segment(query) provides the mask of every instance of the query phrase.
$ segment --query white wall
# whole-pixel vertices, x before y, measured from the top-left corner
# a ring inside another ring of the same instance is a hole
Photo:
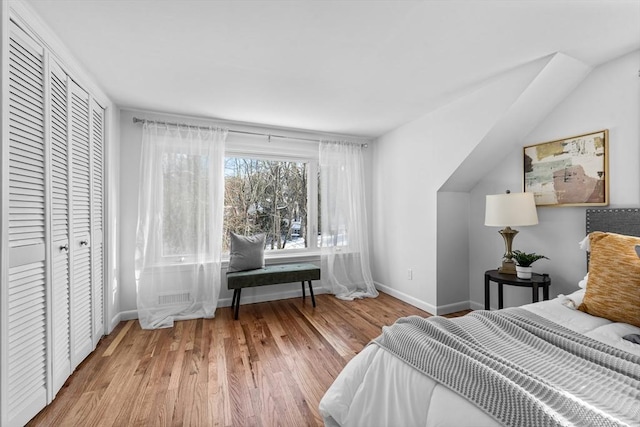
[[[437,216],[438,225],[437,232],[437,314],[455,312],[469,308],[469,290],[467,282],[468,277],[469,253],[469,192],[446,192],[438,191]]]
[[[431,313],[440,314],[468,307],[466,279],[469,273],[467,258],[463,253],[468,251],[467,218],[469,181],[475,182],[491,169],[495,156],[487,155],[487,151],[509,152],[535,126],[530,117],[541,117],[549,111],[570,91],[588,74],[588,67],[564,55],[553,55],[529,63],[498,76],[474,88],[455,101],[381,137],[375,142],[372,163],[373,181],[372,272],[377,286],[384,291]],[[541,98],[540,91],[549,91],[553,96]],[[473,155],[475,163],[464,162]]]
[[[638,73],[640,62],[640,51],[636,51],[596,68],[574,92],[569,96],[526,137],[521,146],[554,140],[609,128],[609,157],[610,207],[638,207],[640,203],[640,79]],[[551,259],[535,262],[533,271],[549,273],[552,281],[551,296],[569,293],[577,289],[577,284],[586,272],[585,253],[579,249],[577,244],[585,235],[585,207],[568,207],[564,208],[540,207],[538,211],[540,225],[529,227],[521,227],[514,241],[514,249],[533,251],[547,255]],[[503,241],[496,228],[483,226],[484,217],[485,195],[501,193],[508,188],[514,191],[522,191],[522,147],[508,151],[497,168],[480,180],[470,194],[470,243],[469,294],[475,308],[482,308],[484,303],[483,286],[483,275],[485,270],[498,267],[504,248]],[[530,289],[506,286],[504,298],[505,306],[520,305],[531,301]],[[497,307],[497,289],[492,287],[492,307]]]
[[[119,307],[122,319],[136,318],[136,291],[134,269],[135,244],[139,182],[139,171],[142,125],[133,123],[133,117],[154,120],[185,123],[208,126],[218,124],[232,129],[316,139],[322,137],[358,141],[358,138],[347,138],[337,135],[320,135],[315,133],[286,129],[270,128],[248,124],[209,120],[166,114],[126,110],[120,112],[120,219],[119,276],[118,285],[120,289]],[[227,149],[233,148],[240,149],[250,146],[254,150],[258,147],[265,154],[285,153],[289,156],[310,157],[318,155],[318,143],[295,141],[274,138],[268,144],[265,137],[245,136],[230,133],[227,139]],[[243,289],[241,304],[296,297],[301,296],[301,285],[292,284]],[[285,262],[309,262],[319,265],[319,251],[302,255],[282,257],[281,253],[276,256],[269,254],[265,256],[267,265]],[[221,290],[218,306],[230,306],[233,293],[226,288],[226,269],[227,263],[223,261]],[[365,149],[365,160],[366,176],[370,177],[370,154]],[[316,293],[326,292],[316,281],[313,285]]]

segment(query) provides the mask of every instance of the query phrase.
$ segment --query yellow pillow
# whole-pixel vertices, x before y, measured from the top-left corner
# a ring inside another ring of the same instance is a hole
[[[635,251],[635,245],[640,244],[640,238],[612,233],[593,232],[589,235],[590,241],[590,252],[589,275],[585,295],[582,304],[577,308],[581,311],[616,322],[624,322],[640,327],[640,259]]]

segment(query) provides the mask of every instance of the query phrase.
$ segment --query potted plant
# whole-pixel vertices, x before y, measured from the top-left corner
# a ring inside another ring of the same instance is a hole
[[[531,265],[536,261],[540,259],[549,259],[545,256],[534,253],[527,253],[517,250],[513,251],[513,258],[516,262],[516,273],[518,278],[523,279],[530,279],[532,275],[532,269]]]

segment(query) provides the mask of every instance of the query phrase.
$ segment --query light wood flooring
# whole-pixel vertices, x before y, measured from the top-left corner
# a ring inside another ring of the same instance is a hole
[[[317,295],[317,308],[312,307],[308,296],[304,302],[299,298],[241,306],[239,320],[233,321],[231,308],[218,308],[215,319],[201,319],[177,322],[173,328],[150,331],[142,330],[137,321],[121,322],[110,335],[103,338],[96,349],[78,368],[63,387],[54,401],[30,422],[30,426],[287,426],[323,425],[317,409],[320,399],[341,370],[369,341],[380,334],[382,326],[391,324],[399,317],[411,315],[429,316],[429,314],[381,292],[378,298],[346,302],[329,295]]]

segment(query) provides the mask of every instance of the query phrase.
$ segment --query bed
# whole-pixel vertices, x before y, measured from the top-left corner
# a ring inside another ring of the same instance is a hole
[[[477,311],[457,319],[408,317],[398,320],[348,363],[322,398],[319,407],[326,426],[472,426],[623,425],[640,426],[640,344],[633,341],[640,338],[640,260],[636,251],[640,241],[640,209],[588,209],[586,219],[589,248],[589,275],[572,294],[520,307],[494,311]]]

